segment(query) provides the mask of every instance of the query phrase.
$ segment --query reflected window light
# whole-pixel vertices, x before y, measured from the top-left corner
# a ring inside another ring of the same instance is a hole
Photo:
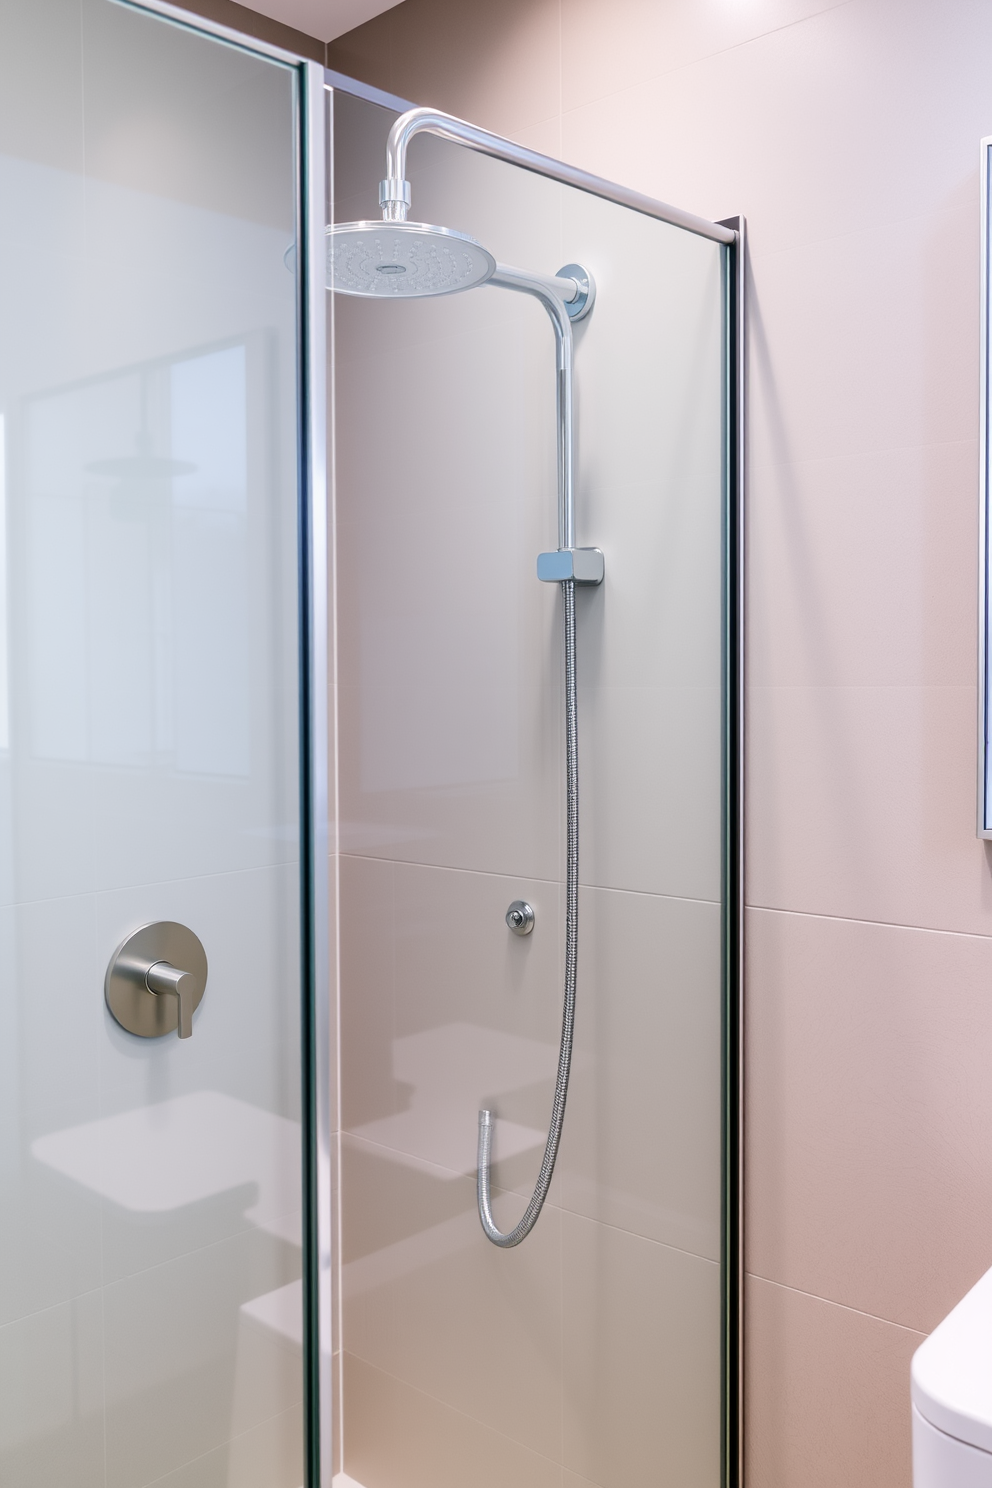
[[[9,694],[7,621],[6,484],[5,431],[5,416],[0,412],[0,751],[9,750]]]
[[[250,774],[250,726],[248,490],[248,358],[244,343],[114,371],[32,397],[26,409],[27,577],[32,751],[37,758],[244,779]],[[255,605],[264,602],[256,579]]]

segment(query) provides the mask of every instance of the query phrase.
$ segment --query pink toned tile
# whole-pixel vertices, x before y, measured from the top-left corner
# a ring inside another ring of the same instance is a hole
[[[559,883],[396,863],[391,868],[393,895],[391,906],[382,906],[377,933],[394,947],[396,992],[391,1031],[373,1034],[374,1004],[367,1016],[360,1000],[353,1011],[364,1037],[374,1037],[384,1067],[388,1064],[396,1104],[351,1127],[360,1138],[456,1175],[475,1173],[478,1112],[483,1106],[496,1111],[495,1177],[500,1185],[530,1195],[537,1175],[551,1111],[561,1023],[564,921]],[[504,923],[508,905],[520,897],[535,908],[535,928],[526,938],[513,935]],[[366,960],[373,963],[376,953],[369,945]]]
[[[985,1157],[992,1144],[992,1088],[985,1074],[992,1034],[992,941],[981,938],[753,910],[748,915],[747,1134],[748,1269],[758,1275],[925,1332],[930,1331],[992,1263],[992,1177]]]
[[[910,1439],[909,1363],[923,1335],[753,1277],[748,1279],[747,1299],[748,1337],[747,1351],[746,1462],[748,1488],[865,1488],[907,1488],[911,1480]]]
[[[466,1488],[502,1488],[511,1483],[517,1488],[560,1488],[560,1468],[507,1436],[433,1399],[430,1395],[349,1355],[345,1358],[345,1472],[364,1488]]]
[[[660,89],[661,79],[687,64],[762,37],[766,33],[805,20],[843,0],[763,0],[744,6],[721,4],[716,0],[701,4],[658,4],[656,0],[624,0],[611,6],[608,25],[603,24],[603,11],[594,0],[564,0],[562,7],[562,47],[563,109],[568,110],[651,78]]]
[[[749,509],[749,679],[752,685],[972,685],[975,677],[976,589],[974,582],[977,511],[975,497],[976,447],[972,440],[957,443],[896,448],[810,462],[762,463],[760,487]]]
[[[749,300],[749,423],[752,500],[765,504],[765,482],[776,465],[789,473],[801,462],[906,446],[976,440],[978,429],[978,375],[976,333],[978,309],[978,249],[971,192],[964,189],[931,213],[917,212],[898,221],[856,226],[849,232],[771,252],[757,244],[751,258],[752,290]],[[892,552],[879,552],[878,563],[892,562],[899,551],[896,537]],[[899,239],[899,255],[892,254],[893,232]],[[929,457],[920,452],[921,470],[927,470]]]
[[[517,296],[479,295],[418,303],[344,307],[338,316],[339,350],[350,368],[339,403],[338,496],[341,627],[341,831],[346,850],[474,869],[552,878],[558,873],[561,754],[558,597],[534,579],[534,555],[554,542],[554,409],[550,335],[538,309]],[[381,387],[396,378],[409,390],[396,412],[394,436],[404,451],[402,494],[369,426]]]
[[[561,158],[561,123],[560,114],[556,113],[548,118],[514,131],[510,137],[516,142],[539,153],[557,159]]]
[[[563,1207],[716,1261],[720,1253],[721,1173],[721,918],[719,905],[584,888],[580,895],[580,964],[577,995],[575,1055],[559,1164]]]
[[[561,1213],[548,1204],[524,1245],[508,1251],[495,1247],[485,1238],[475,1210],[474,1179],[413,1172],[383,1153],[369,1158],[367,1149],[349,1154],[350,1171],[357,1173],[345,1196],[346,1206],[364,1202],[365,1253],[347,1261],[343,1275],[345,1345],[347,1352],[545,1456],[557,1459],[560,1449],[561,1377]],[[505,1230],[519,1217],[524,1204],[517,1196],[495,1197],[495,1221]],[[359,1164],[385,1171],[357,1174]],[[409,1232],[397,1238],[399,1226]]]
[[[393,1069],[395,946],[393,865],[388,862],[342,854],[339,860],[340,882],[340,1000],[342,1123],[346,1129],[389,1116],[404,1105],[407,1092],[398,1086]]]
[[[571,162],[714,219],[742,211],[748,218],[755,245],[796,245],[895,222],[905,216],[977,201],[977,142],[988,128],[981,60],[992,36],[992,16],[969,2],[938,11],[924,1],[882,0],[881,4],[839,4],[808,19],[653,78],[614,90],[567,109],[563,117],[563,156]],[[667,37],[678,28],[667,25],[674,6],[661,22]]]
[[[677,1483],[682,1488],[710,1488],[719,1479],[720,1404],[720,1278],[718,1265],[596,1222],[565,1213],[562,1217],[564,1377],[564,1467],[606,1488],[649,1488],[656,1483]]]
[[[986,934],[992,932],[992,860],[975,834],[977,803],[976,697],[974,687],[753,688],[748,696],[748,901],[759,906]]]

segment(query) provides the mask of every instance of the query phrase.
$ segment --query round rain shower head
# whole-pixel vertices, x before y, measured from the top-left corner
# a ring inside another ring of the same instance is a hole
[[[405,221],[364,221],[327,227],[327,287],[341,293],[370,297],[415,297],[443,295],[469,289],[486,282],[496,270],[495,258],[473,238],[449,228]]]

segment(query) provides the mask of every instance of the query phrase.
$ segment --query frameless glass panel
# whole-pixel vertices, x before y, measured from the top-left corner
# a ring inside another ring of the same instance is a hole
[[[0,546],[0,1186],[0,1480],[14,1488],[58,1484],[62,1488],[300,1488],[302,1459],[297,487],[297,291],[294,274],[298,165],[297,76],[293,69],[108,0],[40,0],[0,9],[0,401],[4,452]],[[110,1016],[103,981],[116,946],[140,925],[161,920],[186,924],[204,945],[209,972],[190,1038],[135,1036]]]
[[[546,1209],[518,1249],[498,1250],[484,1236],[475,1207],[477,1111],[496,1111],[495,1220],[505,1230],[519,1220],[536,1179],[550,1117],[562,1008],[564,813],[561,593],[535,579],[536,554],[557,547],[554,340],[546,313],[534,300],[490,286],[441,298],[376,301],[334,295],[341,745],[343,1471],[366,1488],[507,1484],[714,1488],[721,1482],[723,862],[727,369],[723,249],[693,234],[427,135],[410,144],[411,218],[471,233],[501,262],[546,275],[577,261],[596,277],[594,312],[575,328],[578,545],[604,549],[606,582],[577,594],[581,826],[580,921],[575,1055],[561,1151]],[[335,222],[375,218],[389,112],[340,92],[335,97]],[[533,934],[511,935],[503,915],[516,898],[534,906]]]

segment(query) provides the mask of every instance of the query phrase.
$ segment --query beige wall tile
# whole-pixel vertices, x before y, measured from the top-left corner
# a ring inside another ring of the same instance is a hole
[[[721,1079],[721,918],[719,905],[584,888],[580,896],[581,958],[577,994],[575,1058],[559,1164],[563,1207],[710,1259],[719,1259],[721,1196],[720,1107],[715,1095]]]
[[[656,0],[624,0],[610,7],[608,26],[603,24],[603,10],[596,0],[562,0],[562,36],[563,110],[567,111],[651,78],[657,90],[664,86],[660,79],[692,62],[734,48],[827,9],[843,0],[759,0],[746,6],[726,5],[714,0],[692,5],[661,3]]]
[[[297,1488],[304,1475],[302,1448],[304,1437],[301,1405],[266,1420],[235,1437],[227,1444],[156,1480],[156,1488],[235,1488]]]
[[[751,1277],[747,1293],[747,1384],[748,1398],[747,1479],[750,1488],[838,1488],[908,1488],[911,1481],[909,1378],[910,1360],[923,1335],[804,1294]]]
[[[343,1130],[392,1114],[403,1106],[405,1092],[397,1086],[393,1068],[395,948],[394,865],[383,860],[342,854],[340,858],[340,994],[342,1118]]]
[[[752,461],[762,477],[760,506],[780,507],[764,489],[764,478],[777,466],[902,447],[914,448],[924,470],[926,444],[976,440],[978,411],[975,383],[978,259],[970,181],[931,214],[918,213],[828,239],[755,255],[750,310]],[[883,548],[876,559],[883,568],[896,554]],[[892,261],[892,233],[898,232],[901,253]],[[853,326],[858,328],[857,352],[852,349]],[[818,286],[815,296],[809,294],[810,279]]]
[[[992,1181],[983,1158],[992,1140],[992,1091],[984,1075],[992,1029],[988,989],[992,975],[992,940],[754,910],[747,921],[749,966],[747,1124],[748,1269],[764,1277],[928,1333],[992,1263]]]
[[[229,1434],[239,1434],[298,1405],[303,1390],[300,1345],[244,1316],[241,1305],[284,1286],[299,1275],[299,1251],[258,1233],[241,1235],[104,1288],[105,1384],[107,1399],[105,1441],[108,1488],[128,1488],[136,1481],[151,1481],[224,1444]]]
[[[975,673],[976,597],[974,578],[976,523],[975,482],[977,444],[971,439],[919,448],[902,447],[769,465],[763,487],[766,500],[753,511],[749,537],[753,579],[748,600],[752,654],[751,686],[973,685]]]
[[[530,1193],[536,1178],[552,1104],[561,1023],[564,912],[560,884],[406,864],[384,865],[367,861],[359,876],[368,897],[345,930],[344,1019],[359,1030],[353,1047],[345,1034],[345,1085],[355,1092],[348,1109],[365,1112],[361,1120],[348,1119],[349,1129],[366,1141],[454,1174],[475,1173],[478,1111],[485,1105],[498,1116],[494,1152],[499,1183]],[[377,958],[369,937],[395,961],[395,997],[388,1016],[377,1006],[375,988],[366,985]],[[530,901],[537,915],[535,930],[525,938],[512,935],[505,923],[506,908],[516,897]],[[389,897],[377,894],[378,879],[389,873]]]
[[[105,1488],[104,1403],[104,1333],[100,1292],[92,1291],[72,1301],[23,1317],[0,1328],[0,1474],[6,1483],[64,1483],[72,1488]]]
[[[759,906],[984,934],[992,931],[992,882],[986,848],[976,837],[976,688],[875,686],[867,687],[801,687],[751,688],[748,698],[748,901]]]
[[[560,1488],[560,1467],[495,1431],[437,1401],[426,1394],[349,1355],[345,1358],[345,1472],[365,1488],[464,1488],[467,1483],[484,1488]]]
[[[387,1243],[395,1225],[387,1221],[381,1228],[381,1245],[344,1269],[345,1348],[351,1354],[550,1459],[561,1460],[561,1245],[559,1212],[548,1204],[524,1246],[507,1251],[493,1246],[485,1237],[475,1211],[473,1182],[465,1178],[450,1180],[464,1206],[458,1216],[415,1231],[399,1242]],[[523,1202],[514,1194],[495,1199],[495,1220],[505,1229],[519,1218]],[[405,1186],[393,1184],[392,1205],[403,1202]],[[350,1424],[345,1416],[346,1454]]]
[[[715,219],[740,211],[746,214],[756,266],[764,248],[815,243],[945,207],[958,192],[974,202],[977,189],[976,143],[992,126],[981,58],[992,39],[992,17],[977,0],[954,0],[938,9],[923,0],[855,0],[655,78],[604,92],[563,115],[563,156],[595,172]],[[864,346],[855,320],[846,318],[859,353]],[[703,8],[684,4],[671,10],[684,15]]]
[[[562,1217],[564,1386],[564,1466],[607,1488],[652,1488],[660,1481],[678,1483],[681,1488],[713,1488],[719,1477],[720,1405],[720,1295],[719,1266],[605,1225],[565,1213]]]

